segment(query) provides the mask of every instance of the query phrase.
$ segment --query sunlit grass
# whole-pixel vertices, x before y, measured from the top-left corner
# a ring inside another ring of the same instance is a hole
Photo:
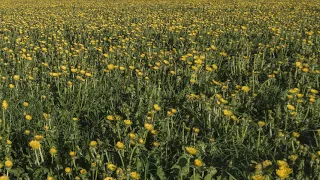
[[[66,1],[4,0],[0,5],[0,100],[1,104],[0,125],[0,179],[144,179],[255,179],[319,179],[320,133],[319,67],[320,51],[320,3],[316,1],[281,1],[226,1],[216,2],[204,0],[198,1],[104,1],[82,0]]]

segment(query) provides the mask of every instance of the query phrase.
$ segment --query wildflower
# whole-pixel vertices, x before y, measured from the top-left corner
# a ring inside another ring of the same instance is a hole
[[[199,133],[200,129],[198,128],[193,128],[193,132],[195,133]]]
[[[104,178],[104,180],[115,180],[115,179],[111,177],[108,177]]]
[[[224,115],[228,117],[232,115],[233,114],[230,110],[224,109],[223,112]]]
[[[116,68],[115,67],[113,64],[108,64],[107,66],[108,70],[112,70]]]
[[[245,92],[248,92],[250,90],[248,86],[242,86],[241,90]]]
[[[144,140],[141,138],[138,139],[139,144],[144,144]]]
[[[1,176],[0,175],[0,180],[9,180],[9,177],[5,175]]]
[[[261,121],[259,121],[258,124],[259,128],[263,128],[261,127],[265,126],[265,122]]]
[[[125,147],[124,143],[123,143],[119,141],[116,143],[116,147],[119,149],[124,149]]]
[[[301,98],[305,95],[303,94],[299,94],[301,93],[297,94],[298,99],[299,98]]]
[[[23,106],[28,107],[29,105],[29,103],[27,102],[23,102]]]
[[[289,110],[295,110],[295,107],[292,105],[288,104],[287,107]]]
[[[287,95],[288,100],[289,99],[293,99],[293,96],[291,95]]]
[[[2,107],[5,111],[8,107],[8,104],[6,100],[3,100],[2,103]]]
[[[128,126],[132,125],[132,121],[130,120],[124,120],[124,124],[127,126]]]
[[[227,55],[227,53],[225,52],[220,52],[219,54],[224,57],[228,56]]]
[[[35,140],[40,141],[45,137],[42,135],[36,135],[34,136]]]
[[[293,137],[297,138],[301,135],[297,132],[293,132],[292,135]]]
[[[112,164],[113,163],[108,163],[107,165],[107,169],[109,169],[111,171],[115,171],[117,169],[116,165]]]
[[[198,167],[199,167],[203,166],[203,162],[199,159],[195,159],[194,161],[194,165]]]
[[[10,168],[14,167],[13,166],[13,162],[9,160],[6,160],[5,163],[5,167]]]
[[[131,172],[130,175],[133,179],[137,180],[140,179],[140,174],[134,171],[135,172]]]
[[[108,115],[106,118],[108,119],[106,120],[113,121],[114,119],[114,117],[112,115]]]
[[[11,89],[15,88],[15,85],[13,84],[9,84],[9,88]]]
[[[193,147],[187,147],[185,148],[188,153],[192,155],[196,155],[197,153],[197,149]]]
[[[73,117],[72,119],[73,121],[77,121],[80,120],[76,117]]]
[[[149,131],[153,130],[153,125],[148,123],[147,123],[144,124],[145,129],[149,130]]]
[[[291,168],[285,167],[278,167],[280,168],[276,170],[276,173],[280,178],[285,179],[286,178],[293,172]]]
[[[73,158],[76,156],[76,152],[75,151],[71,151],[70,153],[69,151],[69,155]]]
[[[85,76],[90,77],[92,76],[92,74],[88,72],[87,73],[86,71]]]
[[[49,153],[52,155],[50,156],[54,156],[57,152],[56,148],[52,147],[51,149],[50,147]]]
[[[216,70],[218,69],[218,66],[215,64],[213,64],[212,67],[215,71]]]
[[[153,146],[156,147],[158,147],[160,145],[159,142],[155,141],[154,143],[153,141]]]
[[[66,167],[65,170],[66,173],[71,173],[72,169],[70,167]]]
[[[309,91],[313,94],[318,94],[320,92],[318,90],[312,89]]]
[[[300,90],[297,88],[293,88],[295,89],[291,89],[290,88],[289,93],[294,94],[299,92]]]
[[[277,163],[278,166],[281,167],[287,167],[288,166],[287,162],[282,160],[278,160]]]
[[[158,104],[154,104],[154,106],[153,106],[156,111],[160,111],[161,109],[161,108]]]
[[[130,140],[131,139],[135,139],[136,137],[137,136],[133,133],[129,133]]]
[[[156,130],[151,130],[151,134],[154,135],[158,134],[158,131]]]
[[[8,139],[7,138],[6,144],[8,145],[12,145],[12,141]]]
[[[89,146],[93,148],[97,146],[97,141],[90,141]]]
[[[259,174],[255,174],[257,175],[252,176],[252,180],[264,180],[265,179],[263,175]]]
[[[25,117],[26,120],[31,121],[32,120],[32,116],[28,114],[26,114]]]
[[[14,80],[18,81],[20,78],[20,76],[18,75],[14,75],[13,78]]]
[[[40,142],[36,140],[33,140],[29,142],[29,146],[33,149],[36,150],[34,149],[39,149],[41,146]]]
[[[86,169],[81,169],[80,172],[80,174],[85,175],[87,173]]]

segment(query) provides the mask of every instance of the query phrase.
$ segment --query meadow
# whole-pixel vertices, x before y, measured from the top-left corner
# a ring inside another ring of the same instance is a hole
[[[127,0],[121,1],[101,0],[2,0],[0,6],[0,180],[16,179],[31,180],[100,180],[131,179],[156,180],[177,179],[203,180],[245,179],[260,180],[283,179],[320,180],[320,111],[319,86],[320,62],[320,1],[314,0],[303,1],[225,0],[214,1],[206,0],[187,1],[177,0]]]

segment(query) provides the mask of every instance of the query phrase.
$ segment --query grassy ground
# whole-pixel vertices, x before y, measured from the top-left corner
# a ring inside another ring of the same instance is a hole
[[[319,1],[172,1],[106,1],[14,0],[3,0],[0,5],[0,100],[1,104],[0,115],[0,179],[97,179],[206,179],[319,179],[320,133],[319,65],[320,61],[320,5]]]

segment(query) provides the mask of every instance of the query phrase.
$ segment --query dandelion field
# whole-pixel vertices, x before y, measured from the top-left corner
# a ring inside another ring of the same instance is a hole
[[[216,179],[251,179],[255,180],[272,179],[320,179],[320,101],[319,97],[320,51],[320,2],[315,0],[305,1],[211,1],[207,0],[187,1],[159,1],[129,0],[121,1],[72,0],[39,0],[2,0],[0,6],[0,180],[9,179],[62,179],[91,180],[134,179],[156,180],[175,179],[205,180]]]

